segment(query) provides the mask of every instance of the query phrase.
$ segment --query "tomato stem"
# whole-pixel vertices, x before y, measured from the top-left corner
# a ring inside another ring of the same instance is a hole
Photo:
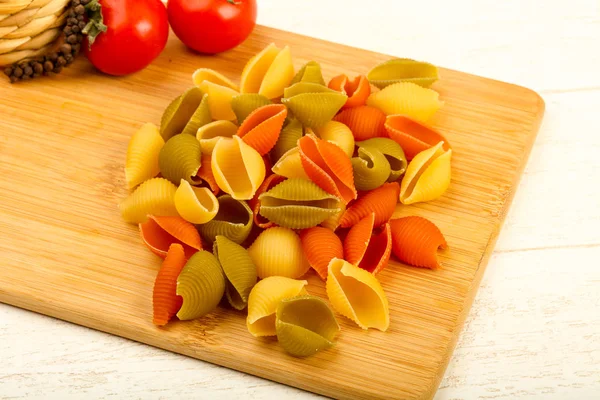
[[[89,21],[82,31],[83,34],[88,36],[89,49],[91,49],[92,45],[100,34],[107,31],[107,26],[103,23],[102,6],[98,0],[93,0],[85,6],[87,16]]]
[[[227,0],[227,2],[234,5],[238,5],[242,4],[242,1],[231,0]]]

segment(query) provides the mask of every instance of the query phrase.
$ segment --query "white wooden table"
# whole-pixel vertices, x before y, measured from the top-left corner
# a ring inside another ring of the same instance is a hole
[[[395,0],[259,0],[259,23],[270,26],[393,55],[426,60],[439,65],[531,87],[541,93],[547,104],[547,113],[519,189],[460,340],[436,399],[600,399],[600,0],[478,0],[436,0],[420,2]],[[314,395],[237,372],[0,304],[0,399],[136,398],[153,399],[273,398],[308,399]]]

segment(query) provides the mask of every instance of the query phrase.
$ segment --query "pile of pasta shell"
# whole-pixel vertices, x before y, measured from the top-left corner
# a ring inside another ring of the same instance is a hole
[[[312,60],[295,73],[289,47],[279,48],[272,43],[246,63],[239,86],[215,70],[199,69],[193,74],[193,86],[171,102],[162,116],[160,127],[147,123],[132,136],[127,152],[126,181],[131,194],[119,205],[124,221],[139,225],[142,240],[150,250],[164,260],[156,279],[153,298],[154,324],[163,326],[176,316],[180,320],[198,319],[214,310],[224,297],[234,310],[248,310],[247,329],[254,336],[276,336],[285,350],[295,356],[307,356],[332,345],[340,328],[328,303],[306,292],[307,281],[301,279],[312,268],[325,283],[328,300],[334,310],[364,329],[387,330],[390,322],[388,300],[376,275],[386,267],[392,255],[409,265],[434,269],[440,267],[436,250],[447,247],[444,236],[432,222],[417,216],[392,219],[398,203],[409,204],[438,199],[450,185],[452,151],[444,137],[425,122],[442,106],[438,93],[428,87],[439,77],[436,66],[407,59],[394,59],[374,67],[366,76],[336,76],[326,84],[319,64]]]

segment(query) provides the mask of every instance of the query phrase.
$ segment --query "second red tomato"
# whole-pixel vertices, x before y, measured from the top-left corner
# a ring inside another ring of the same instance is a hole
[[[250,34],[255,27],[257,12],[256,0],[169,0],[167,5],[170,25],[177,36],[185,45],[201,53],[213,54],[222,52],[235,47],[243,42]]]

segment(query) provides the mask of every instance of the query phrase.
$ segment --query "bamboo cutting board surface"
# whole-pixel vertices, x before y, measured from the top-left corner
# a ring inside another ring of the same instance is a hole
[[[128,139],[145,122],[159,123],[162,112],[170,101],[191,85],[191,74],[198,67],[214,68],[237,80],[246,60],[271,42],[291,45],[296,68],[312,58],[321,63],[327,80],[338,73],[365,74],[372,66],[391,57],[259,26],[249,40],[237,49],[212,58],[189,53],[173,35],[162,56],[143,72],[122,79],[98,75],[87,61],[80,60],[58,77],[13,85],[0,81],[0,232],[0,301],[332,397],[359,399],[393,398],[404,399],[431,399],[442,377],[488,261],[544,114],[544,103],[537,94],[525,88],[449,70],[441,70],[442,79],[433,86],[446,104],[432,122],[449,140],[454,148],[452,183],[447,193],[434,203],[397,207],[396,216],[421,215],[438,224],[451,247],[439,254],[444,268],[438,271],[410,268],[393,261],[379,276],[390,302],[391,323],[388,332],[363,331],[340,315],[341,332],[336,347],[303,360],[287,356],[274,340],[253,338],[245,329],[245,314],[222,307],[198,321],[170,323],[165,329],[152,326],[152,286],[161,261],[143,246],[136,227],[122,222],[116,205],[127,195],[123,169]],[[325,297],[324,284],[311,271],[308,292]]]

